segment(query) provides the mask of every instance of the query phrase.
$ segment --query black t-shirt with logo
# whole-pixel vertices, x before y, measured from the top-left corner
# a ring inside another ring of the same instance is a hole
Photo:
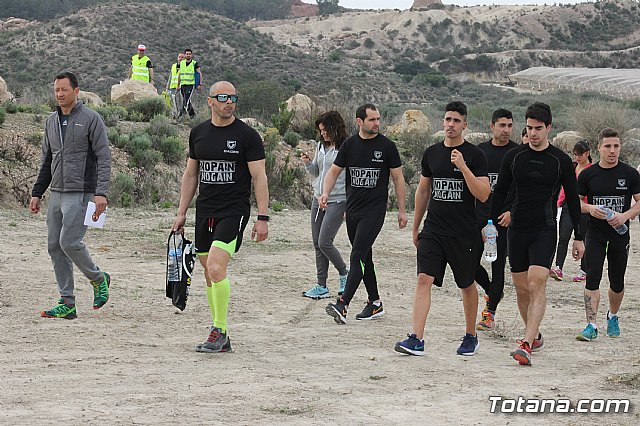
[[[490,139],[489,141],[479,144],[478,148],[482,150],[487,160],[487,169],[492,194],[496,183],[503,158],[508,151],[520,145],[510,140],[505,146],[495,146]],[[490,214],[491,200],[491,194],[489,198],[485,203],[483,203],[476,199],[476,210],[477,220],[479,224],[486,224]],[[497,217],[492,218],[495,225],[497,222]],[[509,209],[510,202],[507,202],[508,205],[506,206],[505,211]]]
[[[66,137],[67,128],[68,128],[69,115],[65,115],[60,112],[57,114],[59,114],[60,128],[62,141],[60,142],[63,144]]]
[[[199,193],[196,203],[196,217],[222,217],[234,215],[248,215],[250,211],[251,177],[247,163],[265,158],[264,148],[259,134],[252,128],[240,120],[236,118],[231,125],[223,127],[217,127],[210,121],[205,121],[192,129],[189,138],[189,158],[199,161]]]
[[[346,212],[353,216],[365,216],[385,214],[387,206],[390,170],[401,166],[400,156],[395,143],[379,133],[375,138],[364,140],[357,134],[345,140],[334,161],[335,165],[346,169]]]
[[[640,193],[640,176],[637,170],[624,163],[619,163],[614,168],[603,168],[598,164],[594,164],[590,167],[582,171],[578,177],[578,192],[581,197],[586,195],[588,204],[607,207],[618,213],[622,213],[630,209],[632,196]],[[605,220],[597,219],[590,215],[587,230],[589,234],[593,233],[602,237],[614,237],[618,235],[614,228]]]
[[[422,176],[426,177],[431,179],[431,194],[428,207],[428,212],[424,224],[423,232],[431,232],[445,236],[466,237],[475,238],[477,230],[475,208],[475,198],[470,191],[462,173],[451,161],[451,154],[454,149],[460,151],[464,158],[465,163],[476,177],[487,177],[487,161],[483,152],[477,147],[464,140],[462,145],[454,147],[446,147],[443,142],[430,146],[425,150],[422,161]]]

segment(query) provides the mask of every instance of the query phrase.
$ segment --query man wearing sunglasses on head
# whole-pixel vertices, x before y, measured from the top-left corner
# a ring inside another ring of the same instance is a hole
[[[177,232],[182,232],[186,221],[186,213],[197,188],[199,190],[196,205],[195,247],[207,280],[207,295],[213,323],[207,340],[195,348],[197,352],[227,352],[232,349],[227,333],[227,315],[230,296],[230,282],[227,276],[227,267],[232,257],[240,248],[244,231],[249,219],[251,188],[253,182],[258,210],[257,219],[251,232],[251,238],[259,242],[265,240],[268,234],[268,219],[267,212],[269,196],[265,166],[265,153],[260,135],[252,128],[234,116],[238,98],[235,87],[230,82],[220,81],[211,86],[208,102],[212,114],[210,119],[192,128],[189,138],[189,159],[182,179],[179,210],[172,229]]]

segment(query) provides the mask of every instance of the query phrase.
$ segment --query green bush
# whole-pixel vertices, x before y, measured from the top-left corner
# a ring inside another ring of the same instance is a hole
[[[275,149],[278,143],[281,139],[278,130],[275,128],[268,128],[265,133],[264,139],[266,151],[271,151]]]
[[[0,108],[0,125],[1,127],[4,123],[6,118],[6,112],[5,108],[1,107]]]
[[[179,137],[175,136],[169,136],[160,140],[157,146],[157,150],[160,151],[164,160],[167,164],[176,165],[180,163],[185,157],[185,148],[183,143]]]
[[[133,195],[136,187],[134,178],[130,175],[120,172],[112,180],[110,186],[110,194],[109,199],[116,205],[124,207],[130,207],[133,201]]]
[[[99,113],[108,127],[112,127],[116,125],[118,121],[126,119],[128,115],[127,111],[124,107],[116,105],[107,105],[107,106],[95,108],[95,111]]]
[[[166,105],[164,100],[158,96],[154,98],[148,98],[133,102],[128,108],[130,120],[133,117],[142,119],[131,121],[150,121],[154,116],[166,114]]]
[[[150,171],[162,160],[162,154],[156,150],[150,149],[145,149],[143,150],[139,150],[132,152],[130,160],[132,166],[136,167]]]
[[[283,140],[292,147],[295,148],[299,143],[301,139],[301,135],[295,132],[291,131],[287,131],[283,136]]]
[[[150,136],[144,133],[134,133],[129,136],[129,141],[126,143],[125,148],[129,153],[134,154],[138,151],[142,151],[152,149],[153,145]]]
[[[279,112],[271,117],[273,125],[277,128],[280,135],[284,135],[287,131],[295,113],[288,110],[286,102],[281,102],[279,105]]]
[[[112,144],[117,146],[117,142],[120,136],[119,129],[115,127],[109,127],[107,130],[107,134],[109,142]]]
[[[154,139],[161,140],[167,137],[173,137],[178,135],[178,132],[175,126],[171,122],[169,118],[163,115],[158,115],[150,120],[149,125],[147,132]]]
[[[281,202],[277,201],[273,201],[271,206],[273,211],[276,212],[282,212],[283,208],[283,204]]]
[[[8,101],[2,106],[6,111],[6,112],[10,114],[14,114],[18,112],[18,108],[15,102],[9,101]]]

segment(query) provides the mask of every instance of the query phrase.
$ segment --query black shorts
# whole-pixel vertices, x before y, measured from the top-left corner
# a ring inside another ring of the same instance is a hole
[[[207,218],[197,217],[195,229],[195,245],[197,256],[206,256],[212,246],[216,246],[228,252],[231,256],[238,251],[242,243],[244,230],[248,222],[249,214],[242,216],[230,216],[219,218]]]
[[[433,277],[435,285],[441,287],[443,283],[444,276],[447,263],[451,267],[457,286],[462,289],[467,288],[474,282],[475,264],[473,260],[472,249],[474,244],[475,236],[465,237],[456,237],[442,236],[430,232],[419,234],[417,253],[417,274],[423,273]]]
[[[610,287],[615,293],[619,293],[624,290],[624,278],[627,265],[630,239],[628,231],[626,234],[613,237],[603,237],[589,232],[585,240],[585,251],[584,255],[586,279],[585,288],[588,290],[598,290],[599,288],[603,273],[605,256],[606,257],[608,266],[607,267]]]
[[[536,265],[550,269],[555,253],[557,241],[557,230],[555,226],[551,226],[541,230],[534,231],[510,228],[508,234],[508,244],[509,260],[512,273],[526,272],[530,266]]]

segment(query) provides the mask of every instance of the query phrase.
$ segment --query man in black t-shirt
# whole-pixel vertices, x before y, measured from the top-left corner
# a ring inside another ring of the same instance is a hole
[[[526,327],[525,335],[517,349],[510,355],[522,365],[531,365],[531,352],[542,348],[543,342],[539,329],[546,307],[546,283],[555,251],[557,235],[556,214],[556,203],[560,187],[564,187],[568,206],[574,228],[573,257],[578,261],[584,252],[583,231],[580,222],[580,207],[577,191],[577,183],[572,163],[568,155],[549,143],[548,135],[552,127],[552,116],[550,106],[537,102],[528,107],[525,115],[529,144],[521,145],[511,150],[505,155],[492,198],[491,215],[495,216],[505,210],[507,194],[513,182],[515,196],[510,208],[511,220],[508,235],[509,260],[517,297],[518,308]]]
[[[319,208],[326,208],[328,198],[342,170],[346,168],[346,224],[348,236],[352,246],[350,257],[350,267],[344,292],[336,303],[327,305],[326,311],[339,324],[345,324],[348,307],[361,281],[364,281],[368,296],[367,304],[361,313],[356,315],[356,320],[369,320],[381,317],[384,313],[378,290],[372,255],[372,247],[383,225],[387,207],[389,177],[393,178],[398,205],[398,221],[400,230],[408,224],[405,208],[405,188],[400,157],[395,143],[379,133],[380,114],[373,104],[364,104],[357,109],[355,116],[360,132],[344,141],[333,164],[326,175],[322,194],[319,199]]]
[[[261,138],[256,131],[234,116],[238,98],[235,87],[230,82],[222,81],[211,86],[208,103],[212,113],[212,118],[194,127],[189,135],[189,158],[182,180],[179,210],[171,230],[182,233],[186,220],[186,213],[197,188],[199,193],[196,203],[196,220],[195,249],[204,270],[207,286],[207,295],[213,323],[207,341],[196,346],[197,352],[229,352],[231,347],[227,332],[227,314],[230,296],[230,283],[227,277],[227,267],[232,257],[239,249],[242,242],[243,233],[249,219],[251,187],[253,182],[258,210],[258,216],[250,236],[258,242],[265,240],[268,234],[268,219],[267,212],[269,196],[265,164],[265,154]]]
[[[474,261],[477,265],[475,273],[475,280],[485,291],[485,308],[482,312],[480,321],[477,326],[477,330],[491,330],[494,325],[494,316],[499,302],[503,295],[506,258],[507,254],[507,229],[510,221],[509,202],[497,217],[490,217],[490,198],[485,202],[476,201],[476,213],[479,229],[474,247]],[[510,140],[513,127],[513,120],[512,113],[505,109],[499,109],[493,112],[490,126],[493,133],[492,139],[477,146],[485,153],[488,164],[488,173],[491,190],[495,187],[503,158],[508,151],[520,145]],[[484,248],[480,229],[484,227],[490,218],[498,231],[497,240],[497,259],[491,263],[491,279],[480,262]]]
[[[443,121],[445,140],[425,149],[422,161],[422,173],[415,196],[415,211],[413,225],[413,242],[417,249],[417,283],[415,291],[413,311],[413,330],[406,340],[395,344],[396,352],[412,355],[425,355],[423,335],[427,317],[431,303],[431,290],[433,285],[442,286],[447,263],[451,267],[456,284],[461,290],[465,319],[465,334],[457,351],[459,355],[470,356],[475,354],[479,346],[475,330],[478,305],[478,294],[474,281],[476,265],[473,260],[472,249],[478,231],[475,210],[475,200],[486,201],[490,194],[489,180],[487,176],[487,161],[481,150],[463,139],[462,132],[467,126],[467,107],[462,102],[456,101],[447,104]],[[428,212],[421,233],[419,228],[428,206]]]
[[[605,256],[608,262],[608,274],[610,286],[608,293],[609,303],[609,310],[607,314],[607,336],[612,337],[620,337],[620,330],[618,320],[618,313],[624,294],[624,278],[627,264],[630,238],[628,230],[629,220],[640,213],[640,176],[634,168],[619,161],[621,142],[617,131],[607,127],[600,132],[598,139],[599,162],[583,171],[578,177],[578,192],[581,198],[587,196],[587,202],[581,202],[582,212],[590,214],[585,244],[586,283],[584,293],[584,300],[588,325],[576,336],[577,340],[586,341],[594,340],[598,336],[597,321],[597,314],[600,297],[599,285],[602,277]],[[609,209],[615,213],[609,220],[604,209]],[[631,208],[631,198],[637,202]]]

